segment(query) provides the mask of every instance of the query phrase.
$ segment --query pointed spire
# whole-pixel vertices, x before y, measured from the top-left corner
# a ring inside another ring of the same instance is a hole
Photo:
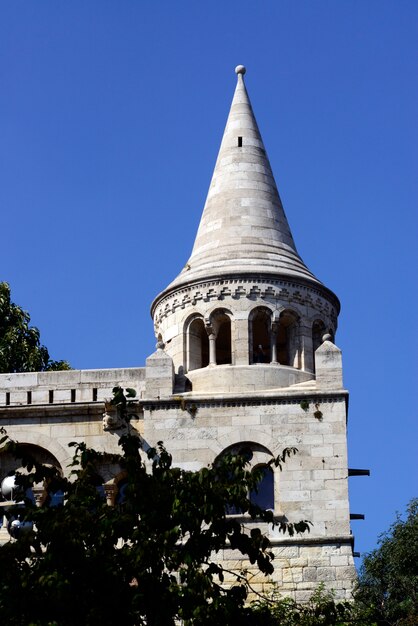
[[[298,255],[278,192],[271,168],[252,108],[244,82],[245,67],[240,65],[235,68],[238,80],[208,194],[191,256],[182,271],[168,289],[199,280],[234,274],[273,274],[277,276],[299,277],[319,283]]]

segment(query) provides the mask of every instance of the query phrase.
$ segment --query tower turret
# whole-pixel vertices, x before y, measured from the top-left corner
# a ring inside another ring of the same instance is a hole
[[[178,277],[153,301],[152,310],[156,331],[161,334],[177,371],[181,368],[192,382],[194,391],[236,391],[244,386],[246,377],[251,387],[258,390],[285,387],[314,378],[314,352],[325,332],[335,335],[339,303],[335,295],[312,274],[298,254],[280,198],[268,158],[244,83],[245,68],[241,65],[236,68],[237,84],[209,190],[191,255]],[[247,369],[254,365],[259,366],[256,376]],[[212,372],[215,367],[225,366],[222,374]]]

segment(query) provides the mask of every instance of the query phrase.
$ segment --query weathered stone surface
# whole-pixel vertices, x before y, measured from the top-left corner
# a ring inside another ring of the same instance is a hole
[[[262,593],[277,585],[281,594],[306,602],[319,583],[336,590],[337,598],[349,598],[355,576],[349,522],[347,453],[346,446],[347,392],[343,389],[341,352],[331,340],[336,331],[339,302],[335,295],[315,278],[301,259],[295,247],[243,81],[240,76],[192,255],[178,278],[153,301],[152,312],[158,342],[156,351],[146,361],[146,367],[138,368],[0,375],[0,425],[5,425],[11,437],[51,455],[66,473],[71,452],[67,444],[75,439],[106,453],[119,452],[118,441],[122,432],[117,423],[111,432],[102,428],[113,386],[132,387],[137,391],[132,424],[149,446],[162,439],[173,456],[173,465],[193,471],[212,463],[222,454],[243,444],[253,450],[249,468],[267,464],[287,446],[297,447],[298,453],[285,461],[281,471],[275,467],[268,495],[275,517],[293,522],[311,520],[311,533],[290,537],[265,524],[257,524],[271,539],[275,570],[271,578],[261,576],[255,565],[228,548],[213,557],[232,571],[248,570],[254,589]],[[112,485],[115,469],[104,463],[101,471],[104,482]],[[254,523],[244,516],[241,520],[249,530]],[[8,465],[0,457],[0,473]],[[232,573],[225,582],[236,582]]]

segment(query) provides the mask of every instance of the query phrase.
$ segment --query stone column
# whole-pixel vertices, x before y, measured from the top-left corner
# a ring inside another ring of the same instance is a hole
[[[242,312],[239,311],[235,313],[233,324],[234,328],[233,339],[233,351],[235,355],[234,365],[248,365],[250,361],[249,356],[249,329],[248,314],[246,311]]]
[[[209,341],[209,365],[216,365],[216,334],[215,334],[213,326],[209,324],[206,324],[206,331],[208,335]]]
[[[277,352],[277,339],[278,323],[274,322],[273,322],[271,326],[270,334],[271,356],[271,362],[272,364],[276,364],[278,363]]]

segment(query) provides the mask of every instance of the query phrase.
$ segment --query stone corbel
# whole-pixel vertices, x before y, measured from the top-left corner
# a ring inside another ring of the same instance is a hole
[[[107,432],[110,431],[116,430],[120,428],[124,425],[122,420],[119,416],[116,407],[112,405],[110,401],[105,401],[105,411],[103,414],[103,421],[102,419],[103,426],[103,430]]]
[[[213,335],[215,334],[215,330],[210,317],[209,316],[205,316],[204,319],[204,323],[206,331],[209,337],[212,333]]]

